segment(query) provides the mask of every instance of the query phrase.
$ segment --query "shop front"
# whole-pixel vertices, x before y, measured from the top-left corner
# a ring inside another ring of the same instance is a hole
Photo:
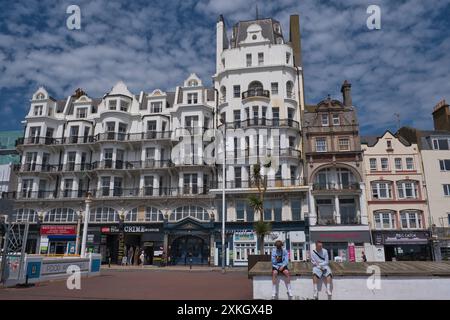
[[[281,240],[284,244],[284,248],[288,251],[290,260],[293,261],[301,261],[306,259],[306,235],[304,229],[304,222],[275,223],[275,221],[272,225],[272,230],[269,234],[265,236],[264,243],[264,250],[265,254],[270,254],[277,240]],[[230,223],[226,228],[227,239],[226,246],[230,251],[227,255],[227,265],[240,266],[248,266],[248,256],[258,254],[257,236],[253,229],[253,224],[248,224]],[[215,244],[216,254],[220,258],[215,260],[216,265],[221,265],[221,236],[220,229],[217,225]]]
[[[376,248],[381,247],[384,249],[385,261],[425,261],[432,260],[432,252],[430,244],[430,233],[427,231],[373,231],[373,240]]]
[[[311,228],[310,232],[311,248],[315,250],[315,242],[320,241],[323,243],[323,247],[328,250],[330,261],[343,262],[361,262],[363,254],[366,248],[370,248],[370,233],[368,229],[363,231],[349,230],[314,230]]]
[[[40,229],[40,246],[39,250],[40,254],[57,255],[67,255],[76,254],[76,225],[42,225]]]
[[[208,265],[212,263],[211,260],[212,252],[211,247],[214,235],[213,230],[214,226],[212,222],[201,222],[195,219],[189,217],[176,222],[164,222],[165,242],[167,249],[163,252],[168,252],[168,263],[171,265]]]
[[[122,228],[117,225],[104,226],[100,227],[100,248],[99,252],[104,256],[103,262],[108,262],[110,258],[112,264],[136,265],[140,264],[140,256],[142,251],[144,251],[144,264],[153,264],[161,259],[164,236],[161,225],[130,225],[126,224]]]

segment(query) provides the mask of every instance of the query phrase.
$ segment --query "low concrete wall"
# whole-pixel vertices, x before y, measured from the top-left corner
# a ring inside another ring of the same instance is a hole
[[[434,277],[423,278],[413,277],[382,277],[380,289],[370,289],[367,285],[368,277],[357,277],[346,276],[333,278],[333,300],[440,300],[446,300],[450,299],[450,278]],[[291,282],[294,299],[313,299],[313,287],[311,278],[293,276]],[[270,276],[255,276],[253,279],[253,299],[271,299],[272,287],[272,280]],[[279,300],[283,300],[288,299],[284,279],[280,279],[278,287]],[[319,299],[328,300],[324,287],[322,287],[319,294]]]
[[[442,262],[380,262],[374,263],[330,264],[334,274],[333,281],[333,300],[445,300],[450,299],[450,263]],[[290,263],[291,281],[294,299],[313,299],[312,269],[311,263]],[[264,262],[258,262],[249,274],[253,279],[253,299],[271,299],[272,291],[271,265]],[[284,281],[286,277],[278,276],[278,299],[288,299],[286,287]],[[319,299],[328,299],[324,287],[321,282],[319,286]],[[373,275],[374,270],[381,273]]]

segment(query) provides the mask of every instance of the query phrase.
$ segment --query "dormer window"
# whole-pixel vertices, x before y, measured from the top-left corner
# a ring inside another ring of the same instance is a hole
[[[188,93],[187,96],[188,102],[187,100],[188,104],[197,104],[198,102],[198,93]]]
[[[83,119],[87,117],[87,108],[78,108],[77,111],[77,118]]]
[[[189,80],[188,85],[190,87],[194,87],[198,86],[198,81],[196,80]],[[223,61],[223,65],[225,65],[225,61],[223,58],[222,63]]]
[[[42,93],[38,93],[40,94],[37,94],[36,98],[37,100],[41,100],[45,99],[45,95]]]
[[[109,110],[116,110],[117,106],[117,100],[110,100],[108,106]]]
[[[129,103],[127,101],[121,100],[120,105],[120,110],[126,112],[127,112],[129,107]]]
[[[43,105],[36,105],[38,106],[34,106],[34,113],[33,111],[34,116],[42,116],[43,112]]]
[[[161,113],[162,111],[162,102],[152,102],[151,105],[150,112],[153,113]]]

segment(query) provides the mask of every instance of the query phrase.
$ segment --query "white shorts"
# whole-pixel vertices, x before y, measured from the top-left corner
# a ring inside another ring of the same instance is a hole
[[[319,278],[324,277],[322,276],[329,277],[327,276],[332,276],[331,268],[329,266],[325,266],[321,268],[316,266],[314,266],[312,272],[313,270],[313,274],[317,276]]]

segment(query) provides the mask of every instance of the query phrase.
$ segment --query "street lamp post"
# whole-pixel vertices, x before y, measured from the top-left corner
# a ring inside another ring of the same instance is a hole
[[[87,197],[85,201],[84,224],[83,222],[83,232],[81,250],[81,256],[83,259],[86,255],[86,246],[87,238],[88,224],[90,213],[90,205],[92,201],[90,192],[87,192]]]

